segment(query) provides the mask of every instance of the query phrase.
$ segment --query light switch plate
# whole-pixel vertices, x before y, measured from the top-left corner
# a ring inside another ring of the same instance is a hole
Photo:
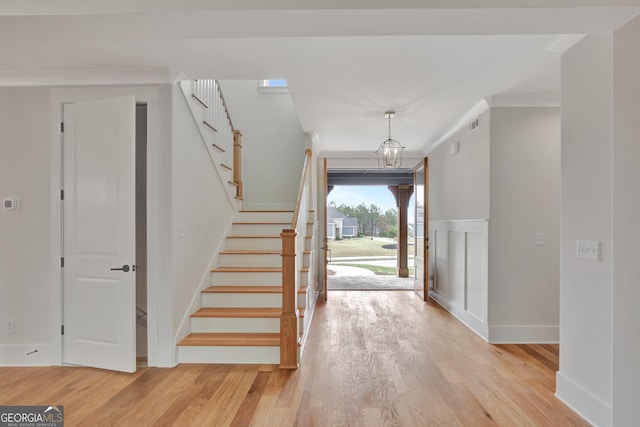
[[[542,246],[545,244],[544,239],[544,233],[536,233],[535,238],[536,236],[536,245],[538,246]]]
[[[600,261],[600,242],[596,241],[588,240],[577,240],[577,245],[576,254],[577,258],[594,261]]]
[[[5,198],[3,201],[3,206],[5,210],[19,210],[20,206],[20,199],[18,198]]]

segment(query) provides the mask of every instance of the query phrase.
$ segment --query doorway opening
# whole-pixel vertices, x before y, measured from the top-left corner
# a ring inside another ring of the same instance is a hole
[[[355,184],[336,182],[334,173],[333,185],[328,186],[326,223],[328,255],[327,274],[327,290],[413,290],[413,250],[409,248],[407,257],[407,244],[412,245],[413,239],[412,230],[405,225],[404,233],[409,233],[409,238],[402,239],[405,247],[401,247],[400,236],[399,205],[393,182],[387,175],[364,185],[361,180]],[[405,173],[401,173],[402,180],[407,180]],[[405,213],[413,211],[405,206]],[[404,261],[400,263],[399,256],[404,256]],[[329,183],[331,183],[331,172],[329,175]]]
[[[148,107],[146,103],[137,103],[135,122],[136,129],[135,144],[136,160],[135,169],[136,204],[135,208],[136,218],[136,298],[136,356],[137,366],[147,366],[148,358],[147,297],[147,133],[147,113]]]

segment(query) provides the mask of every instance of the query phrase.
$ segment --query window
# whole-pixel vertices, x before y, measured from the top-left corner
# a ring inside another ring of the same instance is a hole
[[[288,88],[286,80],[282,79],[272,79],[268,80],[259,80],[259,93],[288,93]]]

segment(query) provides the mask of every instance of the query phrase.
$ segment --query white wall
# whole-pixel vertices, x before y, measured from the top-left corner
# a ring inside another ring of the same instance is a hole
[[[194,303],[199,306],[200,290],[210,284],[210,272],[214,258],[220,248],[236,209],[227,196],[226,185],[216,170],[207,148],[203,141],[179,84],[175,84],[173,89],[172,146],[172,190],[171,259],[172,273],[171,277],[173,312],[171,329],[178,339],[187,334],[189,324],[188,319]]]
[[[595,425],[610,425],[612,361],[611,347],[612,309],[612,169],[613,128],[612,119],[613,104],[612,41],[611,35],[590,35],[562,56],[562,184],[560,325],[561,329],[560,368],[557,377],[557,396],[574,408]],[[601,242],[601,261],[589,261],[576,258],[576,239],[587,239]]]
[[[560,158],[560,109],[551,107],[512,107],[508,108],[491,108],[491,162],[490,220],[489,243],[489,341],[494,342],[558,342],[559,312]],[[544,233],[544,245],[536,246],[536,233]]]
[[[560,163],[560,110],[552,107],[491,108],[480,115],[480,127],[470,132],[466,126],[454,133],[429,155],[430,275],[435,279],[433,297],[481,336],[491,342],[557,342],[559,325],[559,259]],[[536,233],[544,233],[545,246],[536,246]],[[458,153],[452,153],[449,148],[458,143]]]
[[[484,110],[479,117],[481,126],[470,132],[466,125],[454,132],[429,154],[429,285],[433,290],[429,294],[455,316],[486,340],[488,339],[488,221],[490,213],[490,110]],[[457,148],[455,154],[450,151],[452,147]]]
[[[618,426],[632,425],[638,423],[638,385],[640,381],[640,334],[638,330],[640,323],[640,311],[638,307],[640,292],[638,268],[638,243],[640,239],[640,228],[637,223],[640,216],[640,169],[637,164],[640,159],[640,130],[638,126],[638,120],[640,113],[640,55],[638,55],[638,42],[640,38],[640,18],[637,18],[614,34],[614,48],[613,52],[614,70],[613,80],[614,102],[614,133],[615,137],[613,155],[613,239],[615,256],[613,260],[613,379],[613,425]]]
[[[61,103],[129,94],[135,94],[136,100],[148,103],[149,180],[148,191],[148,248],[149,360],[150,364],[170,364],[172,359],[160,355],[158,349],[164,345],[171,349],[173,330],[162,327],[171,316],[172,299],[168,285],[171,258],[168,249],[171,206],[171,192],[166,190],[171,187],[170,142],[170,106],[171,94],[164,86],[129,87],[26,88],[0,89],[0,130],[2,134],[0,146],[0,197],[18,196],[23,200],[21,210],[16,212],[0,211],[1,230],[0,249],[2,256],[0,260],[0,319],[13,318],[16,326],[15,333],[10,336],[0,332],[0,364],[59,364],[61,360],[60,325],[62,321],[60,270],[61,243],[60,228],[60,133]],[[30,355],[26,353],[37,348],[38,352]]]
[[[490,183],[490,113],[488,110],[480,115],[480,127],[470,132],[466,126],[455,133],[435,149],[429,153],[429,220],[450,220],[489,219],[490,211],[489,199]],[[450,154],[450,145],[458,143],[458,154]]]
[[[242,132],[242,172],[244,199],[243,207],[247,209],[294,209],[302,171],[305,147],[305,135],[301,126],[290,95],[286,93],[258,93],[258,81],[250,80],[223,80],[220,84],[231,115],[234,127]]]
[[[51,241],[50,204],[51,150],[49,89],[45,88],[0,88],[0,200],[9,197],[19,197],[21,202],[20,211],[0,210],[0,364],[49,364],[51,357],[50,350],[52,309],[51,305],[52,291],[50,275],[51,263]],[[5,319],[14,319],[16,331],[12,334],[5,333]],[[38,352],[26,357],[26,353],[38,348]]]

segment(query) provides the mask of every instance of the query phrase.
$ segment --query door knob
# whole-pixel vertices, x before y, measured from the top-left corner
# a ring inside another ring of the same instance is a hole
[[[120,268],[112,268],[109,270],[114,271],[119,271],[128,272],[130,269],[129,265],[124,265]]]

